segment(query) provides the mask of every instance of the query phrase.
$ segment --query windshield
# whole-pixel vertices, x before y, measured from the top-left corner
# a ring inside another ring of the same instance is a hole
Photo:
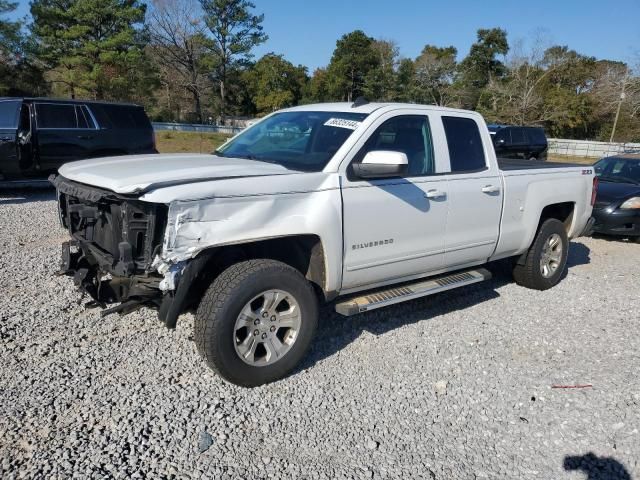
[[[17,128],[18,122],[19,109],[21,102],[19,101],[0,101],[0,128],[13,129]]]
[[[627,183],[640,185],[640,158],[623,158],[610,157],[601,160],[594,165],[595,172],[601,181],[605,181],[621,183]]]
[[[336,152],[359,125],[366,115],[361,113],[333,112],[298,111],[278,113],[249,128],[214,153],[220,156],[250,159],[280,164],[292,170],[311,171],[321,171]]]

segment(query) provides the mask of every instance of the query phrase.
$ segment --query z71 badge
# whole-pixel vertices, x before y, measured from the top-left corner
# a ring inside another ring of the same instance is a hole
[[[393,244],[394,240],[395,239],[384,239],[386,240],[374,241],[373,241],[365,243],[353,244],[352,246],[352,250],[356,250],[358,249],[376,247],[386,245]]]

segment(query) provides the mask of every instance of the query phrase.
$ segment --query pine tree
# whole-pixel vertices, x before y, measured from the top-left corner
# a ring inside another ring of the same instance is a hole
[[[147,6],[136,0],[33,0],[30,7],[33,20],[32,30],[40,59],[45,62],[50,70],[50,80],[56,84],[63,84],[69,96],[86,95],[95,99],[133,99],[143,97],[151,85],[150,66],[144,54],[146,38],[143,26]]]
[[[223,120],[227,112],[227,83],[228,77],[232,70],[247,64],[251,58],[251,52],[254,47],[266,41],[268,37],[263,31],[262,23],[265,15],[255,15],[251,12],[256,6],[248,0],[200,0],[205,15],[204,20],[212,36],[211,49],[216,59],[216,66],[214,70],[214,75],[219,86],[220,96],[220,113]]]

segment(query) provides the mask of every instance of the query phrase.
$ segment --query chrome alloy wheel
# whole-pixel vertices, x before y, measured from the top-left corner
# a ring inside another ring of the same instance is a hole
[[[301,314],[299,305],[295,298],[287,292],[280,290],[267,290],[256,296],[244,306],[235,323],[233,334],[236,353],[246,363],[252,366],[265,366],[275,363],[288,353],[295,342],[301,327]]]
[[[552,277],[556,272],[560,266],[562,260],[563,250],[563,246],[561,236],[555,233],[548,237],[543,247],[540,260],[540,269],[543,277],[548,278]]]

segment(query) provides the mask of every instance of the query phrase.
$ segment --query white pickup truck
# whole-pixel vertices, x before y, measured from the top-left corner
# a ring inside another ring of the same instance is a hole
[[[591,167],[541,162],[497,161],[484,119],[475,112],[409,104],[383,104],[362,102],[309,105],[274,112],[232,139],[210,155],[151,155],[94,159],[65,165],[52,180],[58,191],[60,219],[73,238],[63,245],[62,273],[73,276],[77,286],[93,298],[88,305],[124,314],[144,306],[156,308],[161,321],[173,328],[180,314],[195,310],[195,336],[198,348],[208,365],[229,381],[244,386],[256,386],[285,376],[302,360],[315,333],[321,302],[334,302],[336,311],[346,316],[485,280],[491,274],[480,266],[496,259],[511,259],[516,282],[528,288],[547,289],[559,282],[566,265],[569,241],[589,228],[596,185]]]

